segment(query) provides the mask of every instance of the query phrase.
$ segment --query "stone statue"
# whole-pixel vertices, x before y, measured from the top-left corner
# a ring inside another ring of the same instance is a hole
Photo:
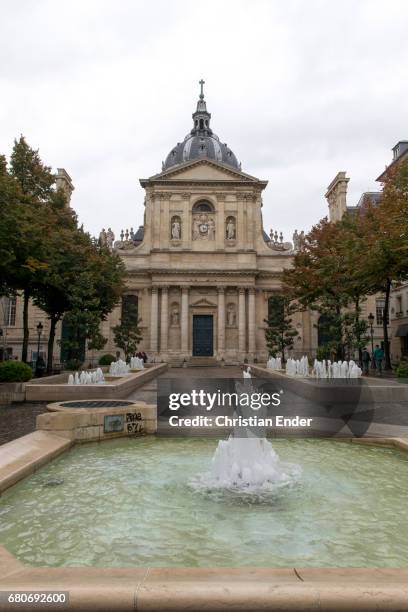
[[[299,239],[299,248],[302,248],[304,246],[305,240],[305,234],[303,230],[300,232]]]
[[[171,238],[174,240],[180,240],[181,236],[181,224],[178,218],[174,217],[172,222],[171,231]]]
[[[236,238],[235,222],[233,218],[229,217],[227,221],[226,230],[226,236],[228,240],[232,240]]]
[[[114,234],[111,228],[109,227],[107,232],[106,235],[106,243],[109,248],[112,249],[115,238]]]
[[[192,237],[194,241],[195,240],[199,238],[199,220],[196,216],[193,220],[193,233]]]
[[[294,250],[297,251],[299,250],[299,234],[296,228],[295,230],[292,237],[293,240]]]
[[[107,244],[107,234],[104,228],[103,228],[99,235],[99,242],[100,246],[106,246]]]
[[[215,236],[215,224],[214,219],[210,218],[208,222],[208,239],[213,240]]]
[[[177,307],[174,307],[171,313],[171,324],[174,326],[178,326],[179,324],[179,312]]]
[[[234,305],[230,305],[228,308],[227,315],[227,325],[231,327],[236,325],[236,314]]]

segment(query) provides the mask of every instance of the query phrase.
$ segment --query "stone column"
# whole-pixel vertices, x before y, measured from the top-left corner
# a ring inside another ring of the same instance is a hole
[[[239,288],[238,292],[239,294],[238,320],[238,348],[241,355],[245,353],[246,349],[246,324],[245,301],[245,288]]]
[[[158,349],[158,287],[152,287],[151,292],[151,306],[150,329],[150,348],[153,353],[157,353]]]
[[[255,293],[255,288],[250,288],[248,292],[248,351],[253,357],[256,352],[256,324]]]
[[[182,287],[181,294],[182,292],[181,299],[181,352],[184,356],[188,354],[188,340],[189,318],[189,287]]]
[[[218,287],[218,349],[218,357],[222,358],[225,350],[225,287]]]
[[[166,354],[168,349],[168,287],[162,287],[161,294],[161,326],[160,347],[160,351],[162,354]]]

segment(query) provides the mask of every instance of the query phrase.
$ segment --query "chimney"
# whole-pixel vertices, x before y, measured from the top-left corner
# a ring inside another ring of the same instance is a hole
[[[57,190],[62,189],[66,197],[67,207],[69,207],[72,193],[74,189],[74,186],[72,182],[71,178],[64,168],[57,168],[56,181],[56,186]]]

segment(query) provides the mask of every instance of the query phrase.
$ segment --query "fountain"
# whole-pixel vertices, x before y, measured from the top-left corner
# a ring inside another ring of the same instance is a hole
[[[124,361],[120,359],[117,361],[115,361],[111,363],[109,370],[109,375],[116,377],[114,376],[120,377],[126,375],[130,373],[130,366]]]
[[[282,365],[281,358],[279,357],[270,357],[268,361],[267,362],[266,366],[268,369],[277,370],[282,370]]]
[[[266,438],[266,428],[257,426],[256,428],[246,429],[235,427],[233,432],[227,440],[220,440],[214,454],[210,471],[192,480],[192,486],[199,490],[227,490],[235,492],[257,494],[267,492],[274,492],[279,488],[294,484],[298,481],[301,474],[300,466],[293,464],[281,462],[271,443]],[[247,370],[243,372],[244,379],[243,383],[236,382],[236,391],[248,393],[255,390],[250,380],[251,376],[249,366]],[[253,415],[253,410],[245,404],[238,407],[240,414],[245,417]],[[266,417],[266,408],[261,408],[257,415]],[[233,417],[237,416],[236,410]]]
[[[362,376],[362,369],[352,360],[348,361],[338,361],[333,363],[329,360],[320,361],[315,359],[312,372],[316,378],[331,379],[341,378],[345,379],[350,378],[358,378]]]
[[[290,376],[300,376],[305,377],[309,376],[309,364],[307,356],[304,355],[300,360],[296,360],[291,358],[288,359],[286,365],[286,374]]]
[[[301,469],[298,465],[282,462],[269,441],[265,438],[251,437],[241,439],[232,435],[226,440],[220,440],[213,457],[210,471],[192,480],[192,486],[197,489],[205,490],[224,489],[232,491],[252,493],[258,493],[275,490],[284,486],[289,486],[296,483],[301,475]]]
[[[132,370],[137,369],[144,369],[144,360],[136,356],[133,357],[131,357],[130,362],[130,367]]]
[[[95,370],[96,371],[88,372],[82,371],[81,374],[75,371],[75,375],[69,373],[68,382],[69,385],[78,385],[97,384],[101,384],[105,383],[104,375],[100,367]]]

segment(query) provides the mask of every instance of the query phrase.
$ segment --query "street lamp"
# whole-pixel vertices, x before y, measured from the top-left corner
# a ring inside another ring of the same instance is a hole
[[[372,357],[372,361],[374,358],[373,356],[374,352],[374,343],[373,339],[374,333],[373,326],[374,320],[374,316],[371,311],[370,314],[368,316],[368,320],[370,328],[371,341]]]

